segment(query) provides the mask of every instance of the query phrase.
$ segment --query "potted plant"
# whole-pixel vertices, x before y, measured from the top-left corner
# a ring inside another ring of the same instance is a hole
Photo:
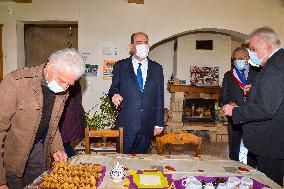
[[[91,114],[91,110],[92,110],[99,105],[99,103],[87,112],[85,112],[86,124],[87,128],[91,130],[108,130],[114,128],[115,124],[114,124],[116,117],[117,113],[116,109],[110,99],[107,94],[104,93],[102,97],[100,99],[100,104],[99,111],[97,109],[92,116]],[[103,139],[104,144],[106,144],[106,139]],[[111,143],[108,145],[112,145]],[[97,146],[95,147],[99,147],[101,146]]]

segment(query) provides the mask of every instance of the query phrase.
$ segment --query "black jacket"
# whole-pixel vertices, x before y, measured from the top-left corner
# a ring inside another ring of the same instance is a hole
[[[232,117],[234,124],[246,123],[243,127],[243,138],[245,146],[253,153],[259,156],[275,159],[284,159],[284,50],[280,48],[273,56],[269,58],[267,62],[261,70],[256,80],[251,89],[245,105],[240,107],[234,108]]]
[[[239,106],[245,105],[244,104],[244,96],[243,91],[239,86],[233,77],[233,76],[230,70],[224,74],[224,77],[222,85],[221,101],[223,105],[227,104],[232,101],[233,102],[234,102]],[[259,71],[259,69],[256,69],[250,66],[247,80],[247,84],[252,84],[254,81]]]

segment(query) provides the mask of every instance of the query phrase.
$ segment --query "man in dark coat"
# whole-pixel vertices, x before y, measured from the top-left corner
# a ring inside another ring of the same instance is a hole
[[[69,96],[66,102],[62,116],[59,123],[59,127],[62,139],[63,144],[65,151],[69,157],[76,155],[76,154],[71,144],[73,142],[75,142],[75,140],[82,139],[84,135],[84,130],[86,126],[85,114],[84,109],[82,105],[82,98],[80,82],[76,81],[73,86],[69,86]]]
[[[222,104],[234,103],[239,106],[243,106],[245,104],[245,100],[247,96],[248,91],[251,85],[255,79],[258,73],[258,70],[248,64],[249,56],[248,52],[245,48],[239,47],[233,51],[232,56],[234,63],[234,68],[231,70],[225,73],[222,85],[222,95],[221,93]],[[242,125],[237,124],[233,124],[231,117],[229,117],[228,120],[229,149],[229,158],[236,161],[239,161],[239,157],[241,141],[243,132]],[[255,167],[255,164],[252,156],[251,158],[249,152],[247,159],[248,165]]]
[[[148,41],[148,37],[145,33],[140,32],[132,34],[131,38],[131,42],[130,46],[133,56],[119,61],[114,65],[112,83],[109,91],[109,95],[112,101],[119,111],[116,122],[116,127],[124,127],[124,153],[137,153],[142,154],[147,153],[152,137],[161,133],[163,129],[163,122],[164,118],[163,114],[164,102],[164,85],[163,70],[161,65],[147,58],[149,50]]]
[[[263,172],[270,178],[283,187],[284,163],[284,82],[284,50],[280,46],[280,41],[276,33],[271,28],[265,27],[254,30],[249,36],[249,45],[251,50],[249,54],[252,62],[257,65],[263,66],[256,80],[252,86],[246,104],[238,107],[229,104],[225,105],[223,109],[226,115],[231,116],[234,124],[245,124],[243,127],[243,138],[245,146],[253,153],[256,155],[257,163],[257,169]]]

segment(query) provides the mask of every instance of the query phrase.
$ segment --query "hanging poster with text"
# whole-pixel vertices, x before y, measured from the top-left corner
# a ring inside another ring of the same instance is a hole
[[[112,76],[113,67],[116,62],[115,60],[104,60],[103,65],[103,79],[106,80],[111,80],[113,75]]]
[[[91,55],[91,53],[89,52],[82,52],[80,53],[85,64],[88,64],[89,63],[89,59]]]
[[[119,47],[118,49],[119,44],[118,42],[112,41],[105,41],[100,44],[100,50],[101,56],[104,56],[102,57],[110,59],[117,58],[119,55]]]

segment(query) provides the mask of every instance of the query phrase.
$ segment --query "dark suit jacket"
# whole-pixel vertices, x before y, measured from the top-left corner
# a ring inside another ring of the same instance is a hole
[[[82,100],[81,87],[79,81],[76,81],[74,85],[69,87],[69,96],[67,100],[59,123],[59,127],[63,143],[69,143],[73,141],[74,140],[82,138],[84,135],[84,130],[86,126],[85,113],[82,104]]]
[[[111,86],[109,90],[109,96],[111,97],[115,94],[120,94],[123,98],[122,107],[118,114],[116,122],[116,127],[124,127],[124,131],[126,135],[136,134],[137,130],[141,128],[146,135],[153,135],[153,131],[155,126],[159,126],[163,127],[164,123],[163,124],[164,118],[163,114],[164,102],[164,83],[163,70],[161,65],[149,59],[148,60],[148,68],[146,82],[144,88],[143,93],[140,92],[138,84],[134,70],[132,62],[132,57],[118,61],[114,66],[112,82]]]
[[[221,101],[223,105],[227,104],[232,101],[233,102],[234,102],[239,106],[243,106],[244,104],[244,98],[243,91],[239,86],[233,77],[231,71],[229,71],[225,73],[222,85]],[[259,71],[256,69],[250,66],[247,80],[247,84],[252,84],[254,81]]]
[[[246,104],[240,107],[234,108],[232,118],[234,123],[247,123],[243,127],[243,138],[245,146],[253,153],[259,156],[275,159],[284,159],[284,50],[280,48],[273,56],[269,58],[267,62],[261,70],[255,82],[250,91]]]

